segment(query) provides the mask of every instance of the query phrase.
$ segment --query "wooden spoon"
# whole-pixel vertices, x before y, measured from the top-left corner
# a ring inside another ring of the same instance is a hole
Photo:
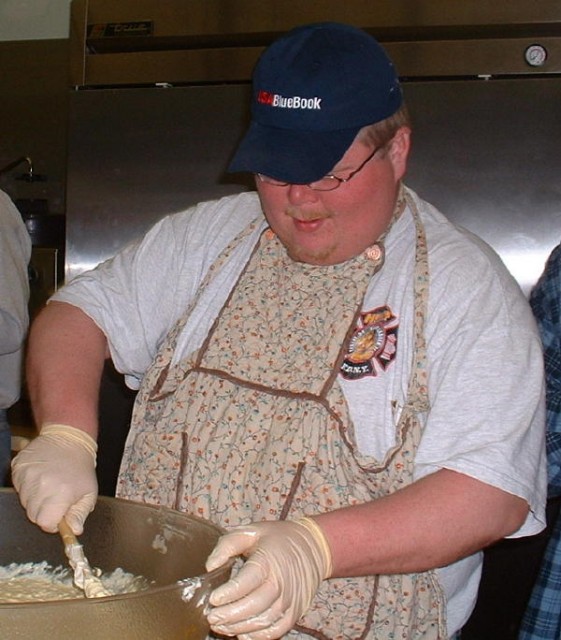
[[[64,544],[65,553],[74,572],[74,582],[75,586],[82,590],[87,598],[95,598],[114,595],[106,589],[99,577],[94,574],[84,553],[82,546],[64,518],[63,517],[58,526],[59,532]]]

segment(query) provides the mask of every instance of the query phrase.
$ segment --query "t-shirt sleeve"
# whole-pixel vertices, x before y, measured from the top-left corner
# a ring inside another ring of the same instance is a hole
[[[133,380],[140,380],[149,365],[166,330],[173,318],[174,300],[178,294],[179,280],[177,270],[177,261],[168,259],[177,252],[178,239],[173,232],[173,223],[167,218],[154,226],[143,239],[130,244],[112,258],[104,262],[93,270],[78,276],[53,296],[51,300],[66,302],[80,308],[93,319],[107,337],[112,359],[117,370],[126,375],[130,386],[137,387]]]
[[[247,193],[217,201],[205,202],[185,211],[165,217],[154,225],[145,236],[130,244],[113,257],[91,271],[79,275],[53,296],[52,300],[62,301],[79,307],[94,320],[107,337],[112,359],[117,370],[124,374],[128,385],[136,389],[168,332],[193,299],[206,272],[216,257],[229,241],[252,219],[256,217],[255,199]]]
[[[527,535],[540,531],[545,523],[545,423],[544,386],[541,345],[530,308],[517,286],[502,267],[480,258],[467,267],[448,265],[446,272],[446,284],[438,289],[438,298],[431,301],[433,321],[429,328],[429,389],[431,406],[416,462],[419,477],[443,467],[454,470],[526,499],[531,510],[526,522],[516,535]]]

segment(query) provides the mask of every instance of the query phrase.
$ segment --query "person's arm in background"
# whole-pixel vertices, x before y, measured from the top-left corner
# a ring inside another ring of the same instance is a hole
[[[65,303],[51,302],[38,316],[30,331],[27,367],[27,379],[34,417],[40,433],[12,462],[12,480],[29,518],[46,531],[56,531],[61,518],[65,515],[75,533],[81,533],[85,519],[94,507],[97,496],[97,484],[95,469],[97,447],[95,441],[97,433],[99,388],[104,363],[108,355],[107,341],[103,333],[91,319],[78,308]]]
[[[28,305],[29,293],[28,266],[31,254],[31,240],[21,215],[7,194],[0,190],[0,415],[0,486],[3,486],[9,470],[11,455],[11,431],[7,417],[7,411],[19,398],[22,386],[21,379],[23,352],[29,321]]]
[[[546,439],[548,470],[548,494],[550,498],[561,496],[561,245],[558,245],[551,253],[543,273],[530,295],[530,303],[537,322],[543,344],[546,382],[546,414],[547,428]]]
[[[27,268],[31,253],[31,239],[19,212],[8,196],[0,190],[0,355],[11,354],[21,349],[28,327],[28,310],[29,286]]]
[[[559,498],[561,494],[561,245],[558,245],[550,254],[543,272],[530,294],[530,304],[539,329],[543,347],[546,383],[546,440],[548,483],[548,498]],[[555,507],[548,515],[550,533],[539,566],[538,572],[520,624],[518,636],[519,640],[533,640],[539,637],[557,637],[561,618],[561,600],[558,586],[561,575],[559,559],[561,550],[561,517]]]

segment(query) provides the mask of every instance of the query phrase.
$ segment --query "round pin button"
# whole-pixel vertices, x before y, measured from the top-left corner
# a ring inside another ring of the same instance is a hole
[[[379,245],[375,244],[367,249],[366,250],[365,254],[368,259],[374,262],[379,261],[382,256],[382,250]]]

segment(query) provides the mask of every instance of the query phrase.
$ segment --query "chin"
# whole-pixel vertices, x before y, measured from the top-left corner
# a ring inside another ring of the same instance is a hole
[[[305,249],[301,247],[293,247],[287,249],[288,254],[294,261],[317,266],[329,266],[340,263],[345,261],[347,259],[338,259],[333,249],[311,250]]]

